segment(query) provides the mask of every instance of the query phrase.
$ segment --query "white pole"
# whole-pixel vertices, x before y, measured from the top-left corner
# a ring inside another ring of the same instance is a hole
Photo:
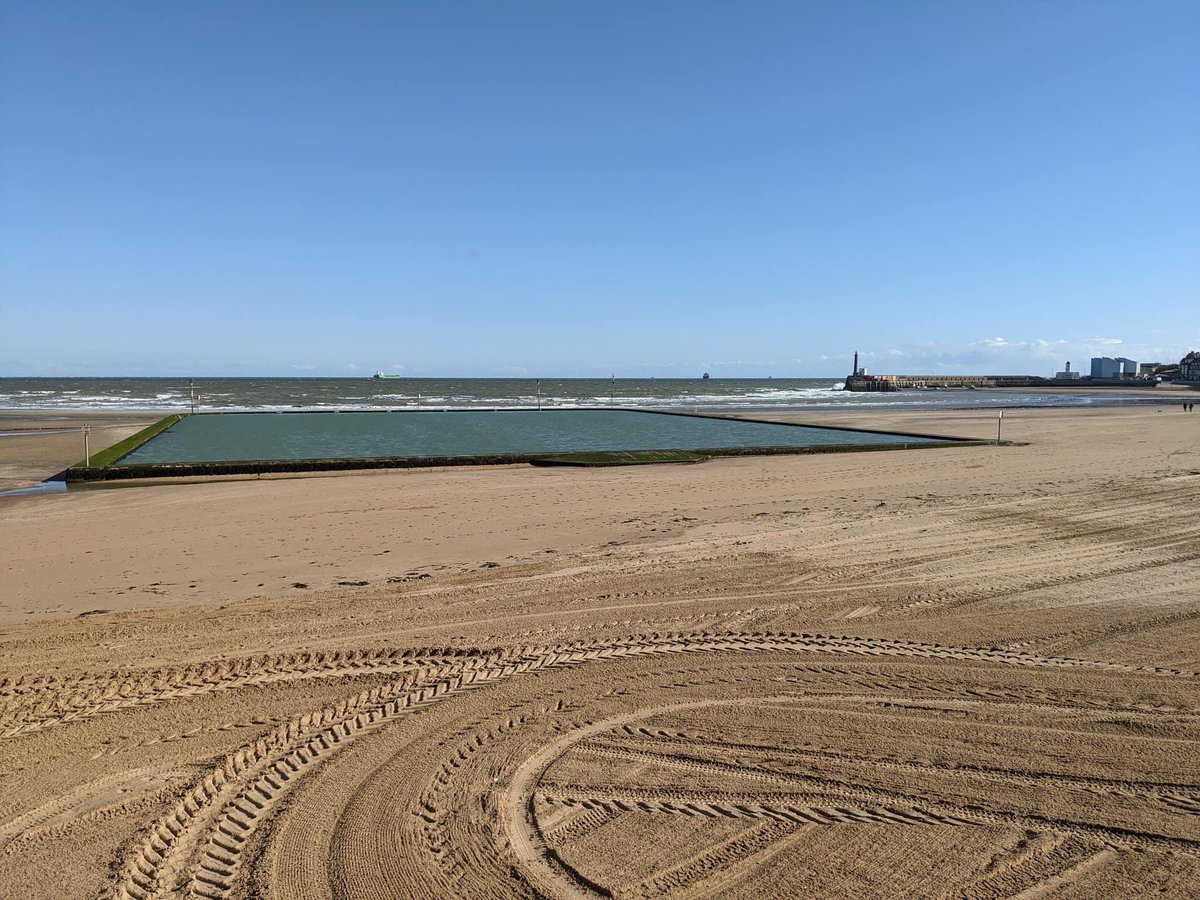
[[[1003,420],[1003,409],[999,413],[997,427],[997,437],[996,442],[997,446],[1001,443],[1001,428]]]
[[[191,411],[194,415],[195,411],[195,399],[194,382],[194,378],[190,380]]]
[[[89,444],[90,426],[85,423],[82,429],[85,447],[85,467],[90,467],[90,449]]]

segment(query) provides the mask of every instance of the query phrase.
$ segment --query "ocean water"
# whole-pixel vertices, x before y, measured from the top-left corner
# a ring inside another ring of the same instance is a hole
[[[405,378],[381,380],[358,378],[199,378],[194,381],[198,411],[371,410],[537,408],[600,408],[609,406],[677,410],[745,410],[871,408],[973,408],[1033,406],[1124,405],[1165,400],[1108,393],[1102,391],[1062,393],[976,391],[906,391],[894,394],[849,393],[838,379],[541,379],[509,379]],[[0,410],[135,410],[173,412],[191,409],[188,378],[0,378]]]
[[[932,443],[929,438],[626,410],[566,410],[361,412],[257,413],[215,414],[186,417],[121,460],[119,465],[328,458],[427,457],[514,455],[584,451],[643,450],[690,450]]]

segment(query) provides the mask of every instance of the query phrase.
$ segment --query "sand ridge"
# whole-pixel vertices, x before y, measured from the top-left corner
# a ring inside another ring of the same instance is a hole
[[[520,469],[166,486],[23,500],[0,509],[0,523],[19,549],[4,575],[39,621],[4,626],[0,702],[0,893],[24,896],[757,896],[807,892],[830,896],[1011,896],[1191,894],[1200,888],[1200,621],[1199,422],[1166,409],[1011,412],[1005,428],[1028,446],[729,461],[683,468],[593,473],[553,481]],[[136,610],[80,616],[93,602],[72,579],[39,565],[48,533],[79,547],[95,539],[99,516],[122,554],[112,573],[100,566],[90,577],[115,592],[171,563],[174,583],[220,584],[211,600],[171,587]],[[236,558],[212,544],[204,564],[175,557],[168,522],[202,541],[212,528],[242,539]],[[889,424],[969,434],[995,426],[977,412],[893,416]],[[302,560],[310,538],[333,522],[344,540],[322,548],[338,571],[318,579]],[[272,546],[311,586],[254,593],[268,566]],[[271,514],[283,525],[267,537],[255,530]],[[385,542],[400,564],[372,562]],[[256,579],[239,597],[229,574]]]

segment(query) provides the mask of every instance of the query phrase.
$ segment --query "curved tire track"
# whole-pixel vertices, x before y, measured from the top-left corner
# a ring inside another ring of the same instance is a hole
[[[466,690],[533,670],[580,665],[593,661],[650,655],[719,652],[802,652],[946,659],[963,662],[1106,671],[1170,677],[1195,677],[1195,673],[1090,660],[1048,657],[1001,648],[961,648],[907,641],[813,634],[757,633],[660,635],[515,651],[511,654],[476,655],[406,673],[406,677],[291,721],[227,758],[188,793],[175,809],[152,827],[127,863],[112,896],[125,900],[145,900],[185,886],[196,896],[222,898],[232,893],[247,839],[258,829],[292,785],[347,743],[389,722],[414,707],[438,701]]]

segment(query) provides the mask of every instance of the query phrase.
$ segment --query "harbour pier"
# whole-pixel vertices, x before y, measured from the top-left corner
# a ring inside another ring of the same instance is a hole
[[[879,391],[892,392],[907,389],[924,389],[928,390],[945,389],[1007,388],[1016,387],[1061,386],[1056,380],[1037,376],[1022,375],[870,375],[864,374],[846,378],[845,389],[849,391]]]
[[[1100,386],[1102,381],[1094,379],[1068,381],[1029,375],[873,375],[859,365],[859,354],[855,352],[852,373],[846,377],[844,389],[853,392],[896,392],[909,389],[928,390],[963,390],[992,388],[1086,386]]]

